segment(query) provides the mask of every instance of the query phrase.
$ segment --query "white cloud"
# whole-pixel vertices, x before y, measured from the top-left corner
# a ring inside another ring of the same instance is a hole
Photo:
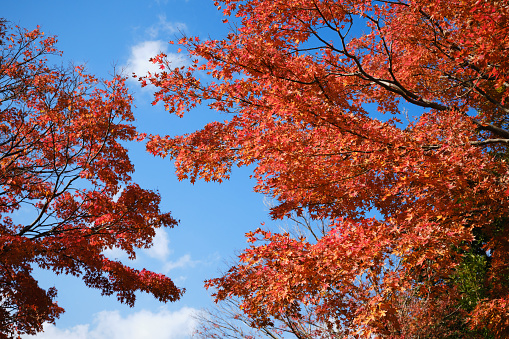
[[[147,338],[170,339],[178,339],[189,338],[196,325],[196,320],[193,316],[199,311],[192,308],[184,307],[182,309],[172,312],[166,309],[162,309],[156,313],[146,310],[142,310],[138,312],[122,317],[118,311],[103,311],[96,314],[92,325],[88,324],[84,325],[78,325],[69,329],[60,329],[52,325],[45,324],[43,332],[35,336],[22,336],[26,339],[38,338],[36,339],[143,339]]]
[[[150,248],[137,250],[137,257],[142,253],[147,255],[152,258],[157,259],[165,263],[167,258],[173,251],[169,248],[170,241],[167,233],[164,229],[158,228],[160,229],[156,229],[156,233],[152,240],[152,245]],[[114,260],[124,260],[128,258],[127,253],[121,249],[117,247],[113,247],[112,249],[104,249],[103,254],[108,258]],[[129,261],[133,262],[138,260],[137,259],[131,260]]]
[[[48,338],[55,339],[90,339],[89,332],[89,325],[78,325],[70,329],[64,329],[62,330],[57,328],[53,325],[48,324],[44,324],[44,331],[37,335],[33,336],[21,336],[25,339],[34,338],[40,339],[38,338],[44,339]]]
[[[183,255],[175,260],[169,259],[170,255],[174,253],[170,246],[170,240],[167,232],[163,229],[156,229],[156,233],[153,239],[153,243],[151,247],[147,249],[141,249],[136,251],[136,259],[126,262],[127,265],[131,265],[136,262],[147,262],[142,258],[146,256],[160,261],[160,271],[165,274],[174,269],[181,268],[191,268],[199,264],[203,264],[203,262],[198,260],[192,260],[191,255],[187,254]],[[115,248],[103,250],[103,254],[108,258],[115,260],[127,261],[128,258],[125,252],[118,248],[114,247]]]
[[[149,70],[152,74],[159,70],[158,66],[148,60],[162,52],[165,53],[167,50],[167,43],[160,40],[155,40],[153,41],[145,41],[131,47],[131,53],[128,59],[127,69],[129,73],[134,73],[138,75],[145,75]]]
[[[159,37],[161,33],[166,35],[165,38],[169,35],[184,31],[188,28],[185,23],[175,22],[170,22],[166,21],[166,16],[163,14],[158,16],[158,22],[147,29],[146,30],[147,35],[152,39],[155,39]],[[170,39],[173,37],[167,37]]]
[[[171,270],[172,270],[176,268],[183,268],[192,267],[201,262],[192,260],[190,254],[185,254],[187,255],[182,256],[176,261],[169,261],[165,263],[163,270],[163,272],[167,273]]]
[[[108,258],[112,260],[118,260],[127,259],[128,257],[127,253],[119,248],[118,247],[114,247],[111,249],[105,249],[103,252],[104,255]]]
[[[156,230],[156,234],[153,239],[153,244],[150,248],[145,251],[146,254],[151,257],[163,261],[165,261],[172,251],[171,251],[169,246],[170,242],[167,232],[163,229],[160,228]]]
[[[153,74],[161,71],[159,66],[149,61],[151,58],[161,53],[167,54],[167,60],[171,62],[171,67],[180,67],[188,63],[186,59],[179,54],[175,53],[169,53],[168,48],[169,44],[161,40],[148,40],[131,47],[131,52],[126,65],[124,69],[129,77],[133,73],[139,76],[143,76],[150,72]]]
[[[115,202],[119,201],[118,200],[121,196],[125,188],[125,187],[122,186],[118,191],[113,197],[112,200]]]
[[[104,249],[102,253],[110,260],[118,260],[127,265],[133,265],[133,263],[140,263],[140,256],[146,255],[152,258],[158,259],[163,262],[165,262],[168,255],[173,252],[169,247],[169,241],[167,237],[166,232],[164,235],[158,234],[158,230],[156,230],[156,234],[153,240],[152,246],[147,249],[145,248],[140,249],[135,247],[135,255],[136,255],[134,259],[130,259],[125,251],[118,247]]]
[[[152,25],[144,30],[142,41],[132,46],[128,57],[127,64],[122,67],[123,71],[130,81],[138,83],[137,79],[132,77],[133,73],[139,77],[144,76],[149,72],[153,74],[161,72],[160,66],[152,63],[148,60],[163,52],[166,56],[166,60],[170,62],[170,67],[172,68],[184,66],[189,64],[189,60],[182,54],[174,53],[169,52],[169,40],[177,40],[179,33],[187,30],[186,24],[179,22],[168,22],[165,15],[158,15],[158,20]],[[151,84],[144,88],[149,91],[155,90]]]

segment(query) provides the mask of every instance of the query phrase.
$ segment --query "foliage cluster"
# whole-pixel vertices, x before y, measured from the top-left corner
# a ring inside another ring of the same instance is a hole
[[[247,235],[251,245],[224,276],[208,281],[206,286],[217,288],[216,300],[236,300],[253,327],[266,328],[290,318],[306,325],[310,316],[325,329],[311,337],[470,337],[490,335],[501,339],[509,335],[508,291],[509,243],[507,226],[508,202],[508,165],[505,156],[509,139],[509,58],[509,5],[503,1],[463,0],[274,0],[217,0],[226,17],[235,17],[235,25],[224,40],[183,37],[177,42],[193,61],[189,67],[174,68],[163,53],[153,58],[165,71],[140,79],[157,87],[154,103],[163,101],[168,111],[181,116],[201,103],[228,115],[225,122],[214,122],[193,133],[179,136],[152,136],[147,149],[154,154],[174,158],[179,179],[223,181],[233,166],[254,165],[255,190],[278,201],[270,213],[275,219],[308,213],[314,219],[330,220],[329,232],[314,241],[259,229]]]
[[[106,249],[115,247],[126,251],[132,259],[136,249],[150,246],[157,227],[174,227],[177,223],[169,213],[162,213],[159,208],[160,197],[157,193],[140,188],[131,178],[133,166],[121,142],[139,140],[140,136],[133,126],[132,99],[127,90],[124,77],[116,76],[109,80],[100,80],[89,74],[80,66],[50,66],[50,60],[61,60],[61,53],[55,49],[56,38],[47,36],[38,28],[31,31],[12,26],[5,21],[0,21],[0,338],[7,338],[19,334],[33,334],[42,330],[42,322],[53,322],[64,310],[55,302],[56,288],[43,290],[32,274],[35,267],[51,270],[57,274],[69,274],[81,277],[87,286],[99,289],[105,295],[116,294],[119,300],[130,305],[134,304],[136,291],[145,291],[162,301],[176,301],[183,293],[168,277],[145,270],[135,270],[117,261],[108,259],[102,252]]]

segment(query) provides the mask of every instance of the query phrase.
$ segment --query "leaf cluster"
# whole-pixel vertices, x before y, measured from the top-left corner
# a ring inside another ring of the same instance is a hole
[[[178,223],[170,214],[159,210],[160,197],[158,193],[140,188],[131,178],[134,167],[122,142],[144,139],[132,124],[134,117],[131,109],[132,99],[126,87],[124,78],[115,74],[111,80],[101,80],[86,72],[82,66],[51,66],[51,60],[60,60],[62,54],[55,49],[56,37],[48,37],[38,28],[31,31],[16,27],[5,21],[0,21],[0,337],[9,337],[19,334],[34,334],[42,329],[43,322],[53,322],[64,311],[56,302],[56,288],[45,290],[40,287],[32,271],[36,266],[61,274],[69,274],[81,277],[87,286],[99,289],[105,295],[116,294],[119,300],[132,306],[135,300],[135,291],[144,291],[150,293],[163,302],[177,300],[183,292],[166,276],[143,270],[135,270],[105,256],[104,250],[116,247],[125,251],[133,259],[135,249],[149,247],[157,227],[173,227]]]

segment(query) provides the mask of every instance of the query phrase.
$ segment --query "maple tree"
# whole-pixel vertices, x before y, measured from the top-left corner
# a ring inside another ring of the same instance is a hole
[[[272,218],[283,218],[294,212],[331,220],[329,232],[315,242],[260,230],[247,235],[252,245],[239,256],[239,262],[223,276],[206,283],[217,288],[216,299],[240,298],[243,311],[253,320],[253,326],[268,326],[285,314],[302,317],[302,305],[313,307],[314,318],[347,337],[417,337],[420,330],[430,337],[491,335],[500,339],[509,335],[509,269],[507,144],[509,140],[509,58],[509,5],[504,1],[462,0],[274,0],[216,1],[226,17],[235,21],[227,37],[219,40],[184,37],[177,42],[189,54],[190,66],[174,68],[163,53],[152,58],[164,71],[141,78],[142,83],[157,86],[154,103],[163,101],[168,111],[181,116],[201,103],[228,115],[224,122],[212,122],[194,133],[178,136],[152,136],[148,148],[152,153],[173,158],[179,179],[227,180],[232,166],[252,165],[257,184],[254,189],[279,201],[271,211]],[[473,269],[481,264],[483,273],[475,277]],[[471,290],[472,284],[482,285],[477,292]]]
[[[273,323],[268,323],[258,327],[252,325],[252,319],[242,311],[242,300],[238,298],[227,298],[197,313],[196,317],[198,325],[193,334],[193,338],[237,338],[242,339],[269,338],[275,339],[290,338],[304,339],[313,338],[337,338],[337,333],[316,319],[312,305],[301,304],[301,314],[298,318],[282,311],[277,319],[272,319]],[[297,216],[293,214],[284,225],[279,225],[279,229],[285,232],[294,239],[304,237],[309,241],[315,242],[330,231],[328,220],[311,220],[308,215]]]
[[[125,251],[131,259],[135,257],[135,249],[150,247],[157,227],[174,227],[177,222],[170,214],[159,211],[160,196],[155,192],[140,188],[130,177],[134,169],[126,150],[121,143],[143,139],[132,124],[134,118],[131,108],[132,99],[121,76],[115,76],[110,80],[100,80],[84,71],[83,66],[51,67],[50,60],[60,61],[61,53],[55,49],[56,38],[47,36],[38,28],[31,31],[12,26],[6,21],[0,21],[0,298],[0,338],[6,338],[21,334],[33,334],[42,330],[42,322],[53,322],[64,310],[55,302],[56,288],[42,289],[32,274],[34,267],[51,270],[58,274],[69,274],[81,277],[87,286],[100,289],[103,295],[116,294],[121,302],[134,305],[136,291],[148,292],[162,302],[177,300],[183,292],[168,277],[145,270],[136,270],[105,256],[102,251],[115,247]]]
[[[198,321],[198,325],[192,336],[194,338],[207,338],[211,339],[230,338],[249,339],[270,338],[274,339],[291,338],[303,339],[314,338],[335,338],[336,334],[321,323],[315,321],[312,316],[313,314],[309,312],[309,318],[293,318],[285,314],[281,314],[278,320],[271,324],[267,324],[259,327],[252,326],[252,319],[242,311],[241,302],[236,299],[226,299],[219,302],[210,309],[204,310],[196,317]]]
[[[456,294],[452,296],[435,298],[428,294],[417,297],[415,291],[402,292],[395,301],[398,310],[397,319],[401,326],[401,334],[405,337],[425,338],[430,336],[430,328],[433,337],[449,338],[468,337],[491,338],[490,334],[485,329],[476,331],[465,327],[464,321],[465,310],[469,309],[470,303],[476,304],[480,299],[478,295],[484,289],[483,282],[485,267],[480,256],[471,254],[460,266],[453,280],[460,288],[466,288],[460,300]],[[298,318],[282,309],[277,318],[271,318],[269,322],[261,324],[253,324],[253,319],[244,313],[241,298],[228,296],[230,297],[217,301],[216,305],[207,308],[197,315],[198,325],[193,335],[196,338],[246,338],[250,339],[261,338],[296,338],[300,339],[321,338],[343,338],[344,333],[316,319],[315,304],[293,301],[299,308]],[[306,216],[299,216],[291,215],[292,227],[282,227],[286,237],[293,239],[306,239],[306,241],[315,243],[330,231],[328,222],[324,220],[312,220]]]

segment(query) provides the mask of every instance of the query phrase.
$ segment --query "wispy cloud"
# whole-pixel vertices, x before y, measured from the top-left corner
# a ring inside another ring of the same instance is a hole
[[[153,240],[153,246],[146,250],[146,254],[151,257],[157,259],[161,261],[166,261],[168,257],[172,252],[169,246],[170,242],[167,232],[163,229],[160,228],[156,230],[156,234]]]
[[[44,331],[36,336],[24,336],[21,338],[28,339],[34,338],[41,339],[141,339],[147,338],[178,339],[189,338],[196,325],[196,320],[193,316],[199,311],[192,308],[184,307],[179,310],[172,312],[164,308],[157,312],[142,310],[124,317],[117,311],[103,311],[96,314],[92,324],[78,325],[68,329],[59,329],[53,325],[45,324]]]
[[[173,252],[169,247],[170,241],[167,233],[164,229],[160,228],[156,230],[156,233],[152,240],[152,246],[147,249],[137,250],[137,259],[140,254],[145,254],[150,257],[157,259],[163,262],[166,262],[169,255]],[[114,247],[115,248],[103,250],[103,253],[106,257],[112,259],[125,261],[128,257],[125,251],[121,250],[120,248]],[[131,261],[131,263],[138,260],[136,259]]]
[[[138,76],[145,76],[149,72],[153,74],[161,71],[158,65],[152,63],[149,60],[158,54],[163,53],[167,55],[167,60],[171,63],[171,67],[181,67],[188,63],[187,59],[180,54],[169,52],[169,40],[174,40],[178,32],[183,32],[188,29],[185,23],[177,22],[168,22],[165,15],[159,15],[157,22],[144,30],[143,41],[137,43],[130,48],[130,53],[127,59],[127,63],[123,68],[127,75],[130,76],[134,73]]]
[[[169,22],[166,20],[166,16],[163,14],[158,16],[158,22],[146,29],[146,32],[150,39],[155,39],[159,38],[162,33],[167,37],[176,33],[186,31],[187,27],[185,23],[177,22]]]
[[[151,248],[145,249],[140,249],[136,251],[136,259],[132,260],[128,260],[127,254],[119,248],[108,249],[103,252],[106,257],[116,260],[120,260],[128,265],[141,265],[145,262],[147,257],[158,260],[160,264],[152,264],[156,267],[160,269],[155,268],[155,270],[167,275],[171,270],[178,269],[185,269],[192,268],[199,264],[207,265],[207,262],[192,259],[190,254],[183,255],[175,259],[171,256],[174,252],[170,245],[171,241],[166,230],[161,228],[156,230],[156,234],[153,239]]]
[[[195,266],[200,263],[202,263],[200,261],[192,260],[190,255],[188,254],[187,254],[182,256],[175,261],[167,261],[163,267],[163,272],[166,274],[170,271],[177,268],[191,268]]]
[[[162,273],[167,274],[172,270],[177,268],[184,269],[191,268],[202,262],[200,261],[192,259],[190,254],[186,254],[174,260],[170,257],[173,252],[170,246],[170,240],[167,232],[163,229],[157,229],[155,237],[153,239],[153,246],[148,249],[141,251],[140,252],[152,258],[159,260],[162,264]]]
[[[123,260],[127,259],[128,256],[127,253],[119,248],[115,247],[111,248],[113,249],[107,249],[103,251],[103,254],[108,258],[112,260]]]
[[[132,75],[133,73],[139,76],[147,75],[148,72],[154,74],[161,71],[160,67],[148,60],[161,53],[167,54],[167,60],[171,62],[172,67],[180,67],[187,64],[187,60],[179,54],[168,52],[168,43],[161,40],[146,40],[131,47],[131,52],[128,59],[127,64],[124,68],[128,76]]]

